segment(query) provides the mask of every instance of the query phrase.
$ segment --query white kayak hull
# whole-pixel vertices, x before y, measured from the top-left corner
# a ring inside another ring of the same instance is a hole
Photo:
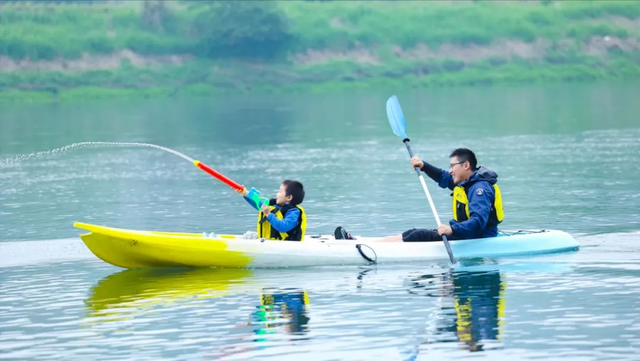
[[[137,231],[77,223],[76,227],[91,231],[81,237],[90,250],[97,256],[107,262],[124,268],[189,266],[197,267],[260,268],[347,265],[357,265],[408,262],[441,261],[449,260],[443,242],[381,242],[380,238],[360,237],[354,240],[336,240],[331,236],[315,238],[307,236],[303,242],[277,241],[261,239],[244,239],[240,236],[221,235],[216,238],[206,238],[201,234]],[[453,253],[457,259],[474,258],[496,258],[578,250],[580,244],[567,232],[551,230],[504,233],[497,237],[455,241],[450,242]]]

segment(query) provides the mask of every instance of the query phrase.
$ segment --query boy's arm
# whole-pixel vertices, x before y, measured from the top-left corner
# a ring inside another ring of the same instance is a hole
[[[289,231],[294,228],[297,224],[298,219],[300,215],[300,210],[297,208],[293,208],[286,213],[285,217],[281,220],[276,217],[275,214],[271,213],[267,216],[267,218],[273,228],[275,228],[278,232],[285,233]]]
[[[260,192],[256,190],[256,189],[252,187],[250,191],[245,194],[247,195],[243,195],[245,200],[253,207],[257,210],[261,209],[262,205],[270,205],[270,203],[269,199],[264,197],[260,197]]]

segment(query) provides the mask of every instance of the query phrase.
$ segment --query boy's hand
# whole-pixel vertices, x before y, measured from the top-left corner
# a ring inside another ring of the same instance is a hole
[[[261,212],[266,216],[268,216],[270,214],[271,210],[268,205],[263,205],[261,209]]]
[[[423,165],[424,167],[424,162],[417,156],[415,156],[411,158],[411,160],[412,166],[415,168],[422,169]]]

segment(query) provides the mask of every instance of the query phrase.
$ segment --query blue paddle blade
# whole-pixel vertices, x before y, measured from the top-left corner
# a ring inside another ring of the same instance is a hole
[[[388,100],[386,106],[388,119],[394,134],[404,139],[408,138],[406,134],[406,125],[405,118],[400,105],[398,99],[394,94]]]

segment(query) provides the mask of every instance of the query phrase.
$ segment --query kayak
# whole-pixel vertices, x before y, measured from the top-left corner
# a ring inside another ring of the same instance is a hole
[[[262,239],[246,239],[239,235],[215,235],[213,239],[202,234],[129,230],[76,222],[73,226],[90,232],[80,236],[84,243],[97,257],[110,264],[125,268],[154,267],[210,267],[233,268],[261,268],[317,266],[355,265],[427,261],[443,261],[448,259],[448,254],[442,242],[382,242],[377,237],[357,237],[353,240],[337,240],[332,236],[306,236],[302,242],[282,241]],[[501,232],[497,237],[451,241],[451,248],[456,258],[492,258],[529,255],[577,250],[580,245],[570,234],[557,230],[539,230],[533,231]]]

